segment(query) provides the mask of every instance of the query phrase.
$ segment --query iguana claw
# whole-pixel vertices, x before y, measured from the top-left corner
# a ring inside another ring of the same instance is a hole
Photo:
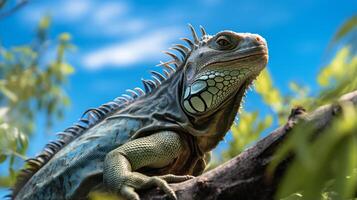
[[[161,176],[156,176],[150,177],[140,173],[136,172],[133,172],[124,177],[123,176],[124,180],[122,184],[118,190],[119,194],[126,199],[131,200],[138,200],[140,199],[139,195],[135,192],[135,190],[146,189],[154,186],[158,186],[161,189],[172,199],[176,200],[177,198],[175,193],[172,189],[168,184],[169,183],[175,183],[184,181],[193,178],[193,176],[186,175],[184,176],[179,176],[171,174],[169,174]]]

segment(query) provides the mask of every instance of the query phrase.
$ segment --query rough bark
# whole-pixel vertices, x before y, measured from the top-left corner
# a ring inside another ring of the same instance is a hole
[[[236,157],[216,168],[200,176],[188,181],[177,184],[170,184],[176,193],[179,200],[184,199],[206,199],[204,200],[217,199],[263,200],[273,199],[274,193],[285,170],[289,163],[293,158],[291,157],[287,159],[278,166],[275,173],[272,177],[267,178],[266,171],[267,165],[272,161],[274,153],[289,131],[284,127],[280,127],[258,142],[253,146],[246,150]],[[307,119],[313,123],[319,131],[327,127],[340,110],[340,103],[320,107],[307,115]],[[157,189],[152,189],[148,191],[143,191],[140,195],[142,199],[163,199],[167,197],[163,192]],[[352,102],[356,107],[357,103],[357,91],[341,96],[340,101],[347,101]]]

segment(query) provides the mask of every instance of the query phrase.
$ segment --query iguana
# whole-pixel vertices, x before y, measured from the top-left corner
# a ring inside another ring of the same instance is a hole
[[[110,102],[86,111],[78,122],[58,134],[58,139],[47,144],[43,151],[34,158],[27,160],[26,167],[20,174],[10,197],[17,200],[56,199],[87,199],[90,191],[101,190],[107,190],[120,195],[127,199],[140,199],[135,190],[157,186],[163,190],[170,197],[176,200],[176,195],[167,183],[184,181],[202,173],[208,161],[209,153],[221,141],[232,124],[248,87],[266,65],[268,60],[268,51],[265,39],[257,34],[243,33],[238,33],[231,31],[223,31],[213,35],[208,35],[203,27],[199,27],[203,35],[199,37],[193,27],[189,25],[194,40],[182,38],[190,47],[178,43],[171,48],[181,54],[181,57],[171,52],[164,52],[174,59],[167,62],[160,62],[164,75],[158,72],[152,71],[152,80],[142,79],[145,90],[136,88]]]

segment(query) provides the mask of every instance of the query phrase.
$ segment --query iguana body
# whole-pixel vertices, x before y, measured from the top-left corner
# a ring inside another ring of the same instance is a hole
[[[143,80],[146,92],[139,89],[129,90],[130,96],[126,95],[96,109],[91,109],[86,112],[84,118],[80,122],[60,133],[60,140],[49,144],[42,153],[34,159],[28,161],[29,168],[24,171],[13,191],[12,198],[17,199],[86,199],[90,190],[105,189],[115,192],[129,199],[140,199],[134,190],[151,187],[156,185],[163,189],[170,197],[175,198],[175,194],[166,183],[183,181],[202,173],[206,165],[205,154],[209,152],[221,141],[233,122],[247,88],[267,63],[267,47],[264,39],[258,35],[252,34],[240,34],[229,31],[224,31],[212,36],[207,35],[201,27],[203,36],[199,39],[191,26],[194,42],[184,38],[192,48],[177,44],[174,48],[183,54],[183,58],[179,59],[176,55],[169,53],[175,60],[162,64],[168,71],[164,70],[166,77],[153,71],[155,81]],[[170,64],[176,65],[174,69]]]

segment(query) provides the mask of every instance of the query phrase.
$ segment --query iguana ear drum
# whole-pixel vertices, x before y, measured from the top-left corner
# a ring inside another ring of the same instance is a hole
[[[184,98],[183,105],[186,111],[192,114],[201,113],[218,106],[230,92],[236,88],[234,86],[240,83],[244,75],[244,69],[239,70],[235,70],[229,71],[230,70],[218,71],[207,71],[199,75],[197,79],[190,85],[186,89],[184,94]]]

